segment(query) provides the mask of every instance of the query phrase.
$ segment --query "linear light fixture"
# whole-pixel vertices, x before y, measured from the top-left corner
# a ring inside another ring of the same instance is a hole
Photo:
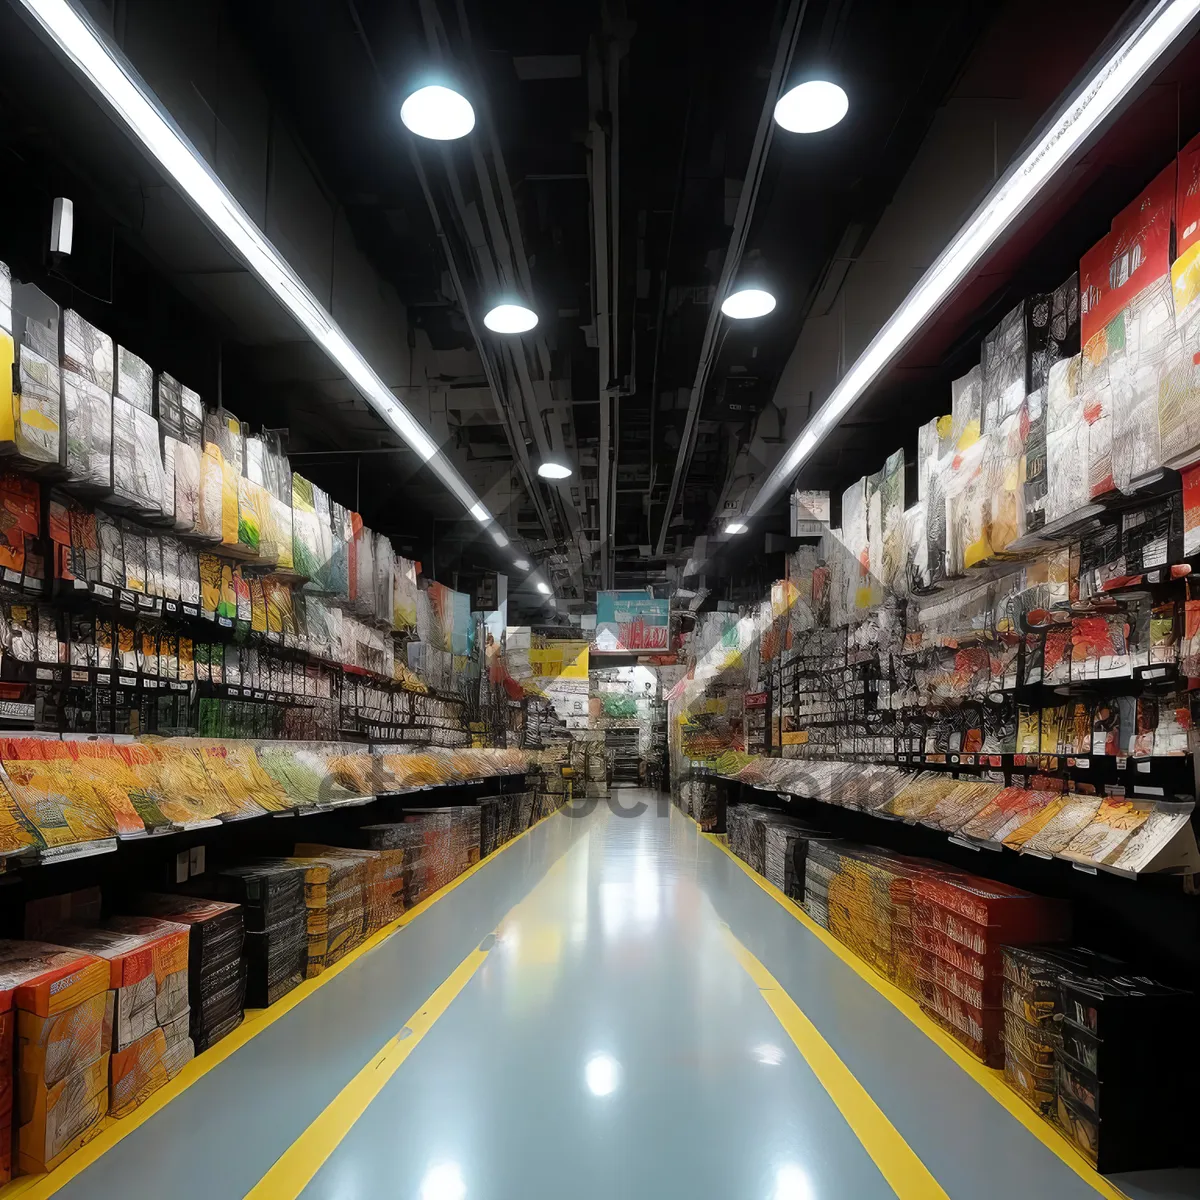
[[[920,328],[1081,145],[1091,136],[1200,12],[1200,0],[1160,0],[1148,10],[1099,69],[1057,111],[1025,155],[1001,179],[896,310],[833,391],[767,479],[750,506],[748,516],[761,511],[785,488],[805,461]]]
[[[421,457],[474,518],[485,525],[493,520],[474,492],[408,409],[400,402],[270,241],[265,236],[182,133],[121,54],[111,47],[94,25],[67,0],[19,0],[70,63],[74,65],[180,191],[340,369],[379,416]]]

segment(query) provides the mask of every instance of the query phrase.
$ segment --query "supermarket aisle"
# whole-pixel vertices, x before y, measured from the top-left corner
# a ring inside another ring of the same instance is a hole
[[[815,1200],[831,1197],[1090,1197],[1098,1194],[661,797],[623,789],[616,798],[645,810],[621,816],[602,805],[586,817],[554,816],[231,1055],[59,1191],[70,1200],[148,1195],[339,1200],[382,1196],[444,1200],[675,1196]],[[1194,1195],[1192,1190],[1128,1187],[1134,1197]],[[767,970],[783,989],[760,992]]]

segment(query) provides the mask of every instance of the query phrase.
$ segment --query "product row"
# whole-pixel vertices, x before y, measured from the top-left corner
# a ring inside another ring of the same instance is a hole
[[[1196,847],[1191,825],[1194,802],[1150,796],[1097,794],[1067,789],[1062,780],[1034,775],[1026,785],[1005,784],[1003,780],[934,770],[918,771],[872,764],[754,759],[729,753],[717,765],[721,774],[739,782],[941,831],[972,844],[996,850],[1003,848],[1042,858],[1054,858],[1129,875],[1174,868],[1181,848]]]
[[[529,761],[520,751],[480,749],[405,751],[403,747],[386,747],[382,753],[339,743],[242,742],[222,739],[186,738],[100,741],[18,736],[0,738],[0,854],[57,857],[115,849],[115,839],[200,827],[272,813],[301,812],[370,800],[378,795],[523,772]]]
[[[1123,963],[1083,948],[1063,945],[1071,931],[1069,906],[938,864],[840,840],[777,812],[752,805],[734,805],[728,810],[729,848],[803,907],[808,916],[920,1005],[924,1013],[977,1058],[1004,1071],[1006,1082],[1104,1172],[1173,1167],[1186,1162],[1195,1107],[1184,1074],[1163,1066],[1186,1043],[1196,1012],[1194,996],[1143,977]]]
[[[289,856],[251,860],[193,876],[175,893],[133,891],[114,904],[96,888],[30,902],[25,908],[25,941],[0,941],[0,1179],[52,1170],[102,1130],[107,1119],[126,1118],[200,1054],[237,1028],[247,1010],[275,1004],[306,979],[313,978],[538,819],[535,797],[527,793],[484,798],[479,805],[407,810],[400,822],[362,826],[337,845],[297,843]]]

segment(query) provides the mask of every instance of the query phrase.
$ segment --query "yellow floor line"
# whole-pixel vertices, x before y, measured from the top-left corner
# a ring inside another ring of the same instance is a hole
[[[245,1200],[293,1200],[302,1192],[413,1050],[466,985],[489,955],[487,950],[477,949],[470,953],[409,1020],[404,1029],[386,1043],[280,1157],[258,1183],[246,1195]]]
[[[0,1200],[46,1200],[214,1068],[289,1012],[298,1004],[409,923],[547,820],[559,813],[559,809],[536,822],[386,926],[381,929],[323,973],[303,982],[269,1008],[247,1011],[243,1023],[209,1050],[196,1057],[171,1081],[157,1091],[131,1114],[121,1119],[106,1118],[98,1135],[49,1174],[21,1177],[0,1188]]]
[[[950,1200],[945,1191],[809,1019],[763,965],[726,927],[724,932],[733,954],[758,988],[764,999],[887,1182],[900,1200]]]
[[[1015,1119],[1086,1183],[1107,1200],[1128,1200],[1127,1195],[1097,1172],[1074,1148],[1072,1144],[1036,1113],[1004,1082],[1002,1072],[987,1067],[972,1056],[923,1012],[917,1002],[877,973],[825,929],[812,920],[804,910],[769,881],[756,872],[715,835],[702,831],[694,821],[702,837],[724,853],[763,890],[797,919],[834,954],[911,1021]]]

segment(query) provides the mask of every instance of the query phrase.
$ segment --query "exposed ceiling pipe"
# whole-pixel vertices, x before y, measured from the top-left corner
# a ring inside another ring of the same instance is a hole
[[[490,163],[483,153],[481,137],[469,138],[470,150],[489,236],[473,245],[489,293],[497,297],[515,285],[521,289],[526,300],[532,303],[533,291],[527,256],[504,160],[477,67],[471,63],[474,80],[473,99],[481,132],[485,132],[491,150]],[[501,353],[514,371],[523,427],[531,431],[543,460],[553,457],[555,448],[549,440],[541,414],[553,404],[549,391],[550,357],[544,334],[538,334],[532,339],[541,371],[539,382],[532,378],[525,339],[507,340]],[[420,0],[427,36],[433,45],[449,38],[435,0]],[[443,156],[460,220],[468,227],[467,204],[452,156],[447,150]],[[557,489],[553,493],[555,510],[575,543],[580,539],[579,515],[572,503],[564,503]],[[469,26],[461,0],[457,6],[460,30],[469,52],[474,56]],[[522,429],[507,427],[514,451],[527,457]],[[581,596],[585,582],[577,571],[571,579]],[[503,217],[496,199],[498,190],[506,210]],[[560,434],[557,449],[562,449]]]
[[[656,546],[656,554],[663,555],[668,531],[690,463],[695,441],[698,418],[711,369],[717,358],[719,329],[721,320],[720,306],[732,283],[744,251],[774,129],[773,112],[789,70],[808,0],[791,0],[781,28],[767,90],[748,164],[745,183],[741,191],[729,243],[707,322],[697,369],[691,390],[682,436]]]
[[[606,35],[610,20],[606,5],[604,14],[606,30],[602,48],[593,37],[588,57],[590,171],[594,259],[594,284],[593,305],[599,355],[598,372],[599,427],[598,484],[601,588],[612,588],[613,568],[612,546],[615,498],[613,492],[615,473],[614,393],[619,389],[612,386],[618,366],[617,331],[617,310],[619,238],[616,155],[619,70],[623,47]]]
[[[458,263],[456,254],[445,229],[422,162],[411,139],[407,139],[409,152],[437,237],[442,248],[456,298],[476,347],[495,406],[513,448],[514,462],[547,537],[554,537],[554,522],[533,479],[531,464],[520,431],[513,429],[510,405],[505,402],[506,391],[498,377],[477,324]],[[389,99],[388,90],[354,0],[345,0],[358,37],[370,62],[378,90],[386,103]]]

